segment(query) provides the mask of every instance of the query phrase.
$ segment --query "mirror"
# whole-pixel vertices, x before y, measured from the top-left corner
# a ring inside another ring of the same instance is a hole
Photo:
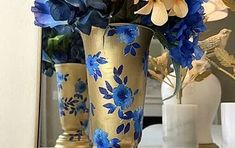
[[[201,104],[209,104],[212,106],[199,106],[200,112],[203,117],[199,116],[200,120],[207,119],[208,121],[198,123],[201,128],[198,136],[200,141],[207,140],[209,145],[214,143],[214,147],[222,145],[221,140],[221,121],[218,107],[221,102],[234,102],[235,91],[231,90],[235,87],[234,74],[234,66],[225,65],[220,55],[226,55],[232,59],[228,54],[235,54],[235,45],[233,42],[235,35],[235,13],[226,7],[221,8],[218,2],[212,0],[211,3],[205,6],[207,15],[207,31],[201,35],[199,45],[205,50],[206,54],[204,57],[206,61],[195,63],[193,70],[187,73],[189,77],[185,77],[190,83],[185,85],[185,89],[181,92],[184,104],[195,104],[195,100],[183,98],[186,96],[192,98],[204,98],[199,95],[206,95],[206,99],[207,103],[203,102]],[[79,34],[73,35],[62,35],[57,33],[51,29],[43,29],[42,42],[42,71],[41,78],[40,119],[40,135],[39,142],[41,147],[54,147],[58,138],[63,132],[62,128],[71,128],[64,121],[64,119],[60,119],[65,113],[60,109],[62,108],[70,114],[82,114],[81,121],[79,121],[79,127],[83,128],[88,136],[91,132],[85,127],[89,127],[88,123],[89,119],[85,120],[87,114],[95,109],[94,105],[86,102],[89,97],[84,94],[85,90],[80,92],[86,84],[94,84],[89,82],[81,75],[73,85],[76,92],[72,99],[68,98],[63,102],[57,100],[67,92],[58,95],[58,90],[63,89],[60,83],[68,81],[68,77],[70,73],[63,75],[55,71],[54,64],[63,63],[85,63],[85,54],[83,50],[84,44]],[[175,86],[175,77],[173,69],[170,65],[166,64],[171,71],[166,74],[160,75],[161,70],[157,69],[162,59],[155,59],[164,53],[164,48],[157,39],[152,39],[150,47],[150,58],[153,63],[149,62],[149,68],[153,73],[148,74],[145,100],[142,141],[139,146],[144,148],[144,146],[159,145],[163,144],[162,125],[162,115],[176,110],[162,110],[163,98],[175,92],[169,85]],[[113,89],[110,82],[105,82],[107,88],[103,87],[99,89],[104,98],[110,96],[107,92]],[[130,127],[130,123],[126,123],[117,127],[117,133],[128,131]],[[98,60],[100,65],[104,64],[108,61],[98,53],[92,56]],[[84,104],[78,109],[72,105],[79,102],[75,98],[82,100]],[[99,81],[100,73],[96,70],[92,76]],[[124,81],[119,83],[125,83],[124,77],[120,76],[122,73],[117,70],[124,67],[116,67],[118,75]],[[167,100],[169,104],[178,102],[177,97]],[[69,135],[71,139],[80,138],[78,134]],[[213,91],[204,92],[203,90],[211,88]],[[221,14],[220,20],[216,20],[216,16]],[[212,49],[208,46],[215,46],[215,44],[220,44]],[[105,106],[111,111],[113,106]],[[97,43],[89,42],[89,44],[101,45]],[[123,81],[116,78],[114,81]],[[211,120],[213,120],[213,125],[210,125]],[[195,76],[195,72],[201,72]],[[209,107],[212,111],[206,111]],[[214,139],[210,139],[212,134]],[[196,89],[197,85],[201,87]],[[206,127],[207,130],[201,130]],[[212,126],[212,132],[209,131]],[[226,67],[221,70],[222,66]],[[127,116],[124,117],[128,118],[127,114],[123,113]],[[96,32],[98,37],[99,32]],[[90,73],[86,76],[91,76]],[[161,83],[168,84],[167,86]],[[63,122],[62,127],[60,122]],[[90,70],[88,66],[88,73]],[[209,134],[207,137],[205,133]],[[132,54],[130,48],[130,54]],[[92,85],[88,87],[94,87]],[[178,128],[173,126],[172,128]],[[222,88],[222,97],[221,95]],[[188,128],[192,129],[193,127]]]

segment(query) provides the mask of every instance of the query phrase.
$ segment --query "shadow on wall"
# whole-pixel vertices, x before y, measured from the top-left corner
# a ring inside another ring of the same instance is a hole
[[[230,53],[234,55],[235,55],[235,12],[231,12],[230,10],[228,17],[222,20],[214,22],[207,23],[207,32],[204,33],[202,39],[203,39],[216,34],[222,29],[225,28],[230,29],[233,31],[230,36],[226,49]],[[235,81],[227,76],[221,72],[215,69],[213,69],[214,72],[219,79],[221,83],[222,87],[222,102],[235,102],[235,90],[234,92],[235,85]]]

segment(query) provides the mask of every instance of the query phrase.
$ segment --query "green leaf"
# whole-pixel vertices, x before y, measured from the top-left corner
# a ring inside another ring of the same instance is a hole
[[[174,92],[172,95],[163,100],[163,102],[170,99],[175,96],[180,92],[182,84],[181,79],[181,66],[177,63],[173,61],[175,60],[172,60],[172,63],[175,71],[176,79],[176,83],[174,84],[176,84]]]
[[[54,38],[49,38],[48,41],[48,45],[47,50],[54,50],[58,48],[60,42],[63,40],[64,36],[65,35],[57,35],[59,36],[55,36]]]

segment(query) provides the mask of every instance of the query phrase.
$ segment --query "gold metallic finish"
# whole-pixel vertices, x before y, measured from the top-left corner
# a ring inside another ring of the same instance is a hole
[[[87,135],[84,128],[81,124],[81,122],[84,122],[88,120],[88,113],[90,112],[78,112],[75,116],[74,114],[70,114],[69,111],[65,110],[65,116],[60,116],[60,122],[64,133],[59,136],[56,142],[55,148],[88,148],[92,147],[92,144]],[[73,63],[67,63],[65,64],[56,64],[55,67],[57,73],[69,74],[67,81],[62,84],[63,88],[59,91],[58,89],[58,97],[59,99],[63,98],[64,99],[73,97],[74,99],[75,89],[75,85],[80,78],[83,82],[87,81],[85,65],[81,64]],[[85,97],[83,98],[88,98],[88,94],[87,89],[81,94]],[[89,107],[89,103],[87,100],[86,105],[88,109]],[[75,106],[79,105],[80,101],[74,104],[77,105]]]
[[[146,83],[146,77],[143,70],[143,60],[144,54],[148,51],[151,39],[153,34],[151,30],[146,28],[142,26],[138,26],[140,35],[136,38],[135,42],[139,43],[142,46],[136,50],[136,56],[124,55],[124,49],[127,45],[121,42],[117,36],[118,35],[111,36],[107,36],[107,31],[99,28],[93,27],[90,36],[83,34],[82,35],[86,54],[86,58],[89,55],[94,55],[100,52],[102,57],[106,58],[108,63],[104,64],[99,67],[102,74],[102,78],[98,78],[96,82],[93,77],[88,74],[88,81],[90,101],[94,104],[95,108],[94,112],[94,116],[90,115],[90,134],[91,140],[96,129],[101,129],[108,133],[109,140],[115,138],[120,139],[120,144],[121,148],[134,148],[138,146],[138,142],[134,140],[134,123],[132,120],[130,123],[130,130],[127,134],[122,133],[118,134],[116,132],[117,127],[122,123],[127,124],[127,121],[121,120],[118,116],[118,108],[112,114],[108,114],[108,110],[102,106],[105,104],[110,103],[114,103],[113,99],[108,100],[103,98],[103,95],[99,91],[99,87],[105,87],[105,81],[108,81],[115,88],[118,84],[114,80],[113,68],[123,65],[123,72],[120,77],[123,80],[125,76],[128,76],[128,87],[134,90],[139,89],[139,92],[134,98],[133,104],[126,111],[132,110],[133,111],[139,107],[143,108],[144,104]],[[124,25],[122,24],[114,24],[117,25]]]

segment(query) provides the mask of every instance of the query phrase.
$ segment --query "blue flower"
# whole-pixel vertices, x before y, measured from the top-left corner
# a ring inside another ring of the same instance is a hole
[[[58,72],[56,73],[57,85],[59,83],[63,83],[64,79],[64,74],[60,72]]]
[[[127,45],[124,49],[124,55],[127,55],[129,52],[132,56],[136,56],[136,49],[141,47],[140,43],[134,42],[139,35],[139,30],[137,25],[124,25],[122,26],[110,26],[110,29],[108,33],[108,36],[112,36],[116,33],[119,39],[119,40]]]
[[[148,52],[146,52],[145,51],[144,56],[142,61],[144,66],[143,67],[144,72],[145,76],[147,76],[148,68]]]
[[[134,111],[133,116],[133,118],[134,122],[135,132],[141,132],[142,131],[143,119],[143,109],[142,108],[138,108]]]
[[[122,110],[124,110],[131,106],[131,105],[133,101],[133,97],[131,89],[126,86],[122,84],[118,85],[118,87],[114,88],[113,92],[113,96],[114,102],[116,106],[120,106]]]
[[[88,55],[86,62],[87,67],[89,74],[90,76],[91,74],[91,76],[95,74],[96,70],[100,69],[99,68],[99,63],[97,61],[97,57],[94,57],[90,55]]]
[[[93,140],[97,147],[98,148],[109,148],[110,142],[108,138],[108,133],[107,133],[100,129],[96,129],[94,134],[93,136]]]
[[[192,68],[192,61],[196,59],[198,60],[202,57],[203,53],[201,49],[198,45],[198,40],[200,33],[205,31],[206,29],[204,22],[203,23],[204,17],[204,13],[202,5],[203,1],[204,0],[196,0],[192,1],[190,0],[186,0],[187,3],[189,7],[189,12],[185,18],[181,19],[171,19],[168,24],[165,31],[165,36],[167,40],[171,58],[177,63],[184,67]]]
[[[86,60],[86,64],[89,75],[94,77],[95,81],[99,80],[98,79],[98,77],[102,77],[102,74],[100,70],[99,69],[100,64],[106,64],[107,62],[105,58],[104,57],[100,57],[101,52],[98,52],[98,53],[92,56],[93,55],[88,55],[87,59]]]
[[[53,28],[53,27],[61,25],[65,25],[67,24],[67,20],[63,18],[62,20],[59,20],[55,18],[51,15],[51,9],[49,0],[36,0],[34,4],[36,5],[30,9],[34,13],[35,17],[35,25],[42,27],[49,27]],[[68,11],[67,7],[64,7],[66,8],[62,10]],[[61,12],[60,14],[65,14],[65,12]],[[56,10],[59,11],[59,9]]]
[[[76,82],[78,83],[75,84],[75,92],[79,94],[84,92],[87,88],[87,84],[84,82],[80,80]]]

